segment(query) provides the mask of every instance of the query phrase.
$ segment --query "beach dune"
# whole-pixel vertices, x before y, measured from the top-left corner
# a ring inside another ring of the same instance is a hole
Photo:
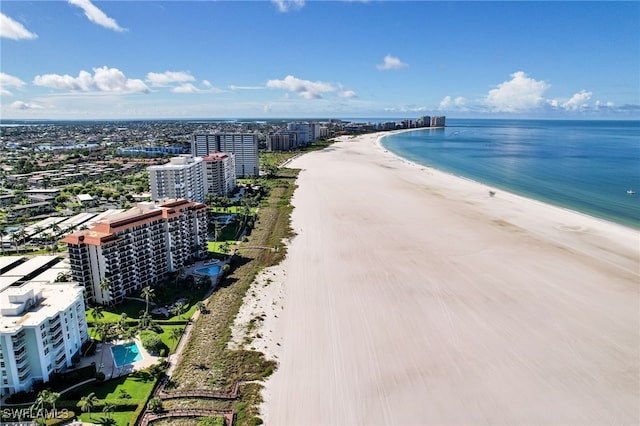
[[[387,152],[376,143],[377,134],[343,140],[322,151],[307,154],[294,160],[290,166],[302,169],[294,197],[293,228],[296,233],[283,266],[282,306],[272,326],[280,367],[266,384],[263,415],[267,425],[427,424],[440,425],[503,424],[640,424],[639,232],[623,227],[500,191],[491,197],[487,186],[413,164]]]

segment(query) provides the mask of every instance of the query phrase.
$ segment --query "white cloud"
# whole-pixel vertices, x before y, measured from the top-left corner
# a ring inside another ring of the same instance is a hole
[[[173,83],[184,83],[188,82],[195,81],[195,78],[188,72],[177,72],[167,71],[163,73],[159,73],[149,72],[147,75],[146,80],[154,86],[165,86],[169,85]]]
[[[466,99],[463,97],[459,97],[453,98],[450,96],[445,96],[440,103],[437,110],[450,111],[454,110],[459,111],[467,111],[466,103]]]
[[[279,11],[285,13],[291,10],[300,10],[305,4],[305,0],[271,0],[277,7]]]
[[[375,65],[378,70],[389,70],[400,69],[404,68],[408,66],[408,64],[404,63],[398,58],[390,55],[386,55],[382,64]]]
[[[150,91],[143,81],[138,79],[127,79],[123,72],[115,68],[108,68],[106,66],[93,69],[94,73],[93,75],[86,71],[80,71],[78,77],[73,77],[69,75],[48,74],[35,76],[33,83],[34,85],[48,87],[62,90],[81,91],[86,92],[91,91],[125,93],[146,93]]]
[[[583,109],[588,108],[588,104],[587,101],[592,97],[592,92],[587,91],[583,90],[580,92],[575,94],[567,101],[560,105],[566,110],[575,111]]]
[[[206,89],[201,89],[197,87],[191,83],[185,83],[178,86],[172,89],[173,93],[213,93],[220,93],[224,91],[215,87],[206,80],[202,82]]]
[[[15,40],[28,39],[34,39],[38,37],[35,33],[33,33],[28,30],[20,23],[7,16],[0,12],[0,38],[6,38]]]
[[[231,85],[228,87],[232,90],[257,90],[264,89],[264,87],[262,86],[243,86]]]
[[[104,27],[118,32],[122,32],[126,31],[125,29],[120,27],[115,20],[107,16],[107,15],[94,5],[92,4],[90,0],[68,0],[69,4],[79,7],[84,11],[86,17],[92,22]]]
[[[356,98],[357,96],[356,92],[352,90],[346,90],[339,93],[339,95],[340,97],[349,99],[350,98]]]
[[[321,99],[323,93],[332,92],[336,91],[336,87],[329,83],[318,81],[314,82],[306,80],[302,80],[290,75],[289,75],[282,80],[269,80],[266,87],[286,90],[297,93],[300,96],[306,99]]]
[[[614,103],[609,101],[604,103],[599,100],[595,102],[594,108],[595,110],[606,109],[612,109],[616,106],[615,105]]]
[[[0,95],[5,96],[11,96],[14,94],[8,88],[22,89],[26,83],[17,77],[4,73],[0,72]]]
[[[18,110],[26,110],[39,109],[43,109],[44,107],[40,105],[32,103],[26,103],[22,101],[14,101],[10,106],[10,108]]]
[[[185,83],[172,89],[172,92],[177,93],[199,93],[201,89],[199,89],[192,84],[190,83]]]
[[[536,80],[527,76],[522,70],[511,74],[512,79],[499,84],[497,88],[490,90],[484,101],[485,105],[495,112],[522,112],[536,108],[540,106],[544,103],[543,93],[550,87],[546,82]]]

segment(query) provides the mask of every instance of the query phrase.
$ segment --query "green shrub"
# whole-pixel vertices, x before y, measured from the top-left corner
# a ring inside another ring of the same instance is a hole
[[[223,426],[225,425],[224,418],[219,416],[214,416],[216,417],[202,417],[198,418],[197,426]]]
[[[140,339],[143,346],[149,353],[154,354],[158,353],[161,348],[162,348],[164,344],[158,334],[150,330],[145,330],[140,333]]]

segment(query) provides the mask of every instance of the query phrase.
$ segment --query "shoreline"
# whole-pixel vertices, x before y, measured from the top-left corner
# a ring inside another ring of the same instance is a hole
[[[394,134],[421,130],[425,129],[413,128],[411,129],[404,129],[396,131],[386,132],[379,132],[379,139],[376,144],[383,150],[390,153],[399,159],[406,161],[418,167],[422,167],[440,171],[441,172],[458,178],[468,180],[489,187],[534,201],[572,212],[590,217],[602,221],[617,225],[637,231],[640,231],[640,222],[635,226],[629,223],[617,221],[609,217],[597,216],[589,212],[578,210],[572,207],[554,203],[554,199],[537,198],[535,193],[520,193],[516,192],[511,188],[500,187],[471,178],[460,174],[456,174],[431,165],[424,165],[413,160],[408,159],[388,149],[383,145],[382,141],[386,136],[390,136]]]
[[[375,143],[378,149],[396,158],[397,160],[405,162],[413,167],[420,169],[427,169],[476,184],[485,186],[488,192],[490,190],[499,191],[503,193],[509,194],[514,197],[518,197],[525,199],[529,202],[539,203],[546,206],[559,209],[573,214],[580,215],[593,220],[602,222],[613,226],[617,226],[635,232],[640,232],[640,228],[635,228],[626,224],[617,222],[563,206],[555,204],[542,200],[517,193],[510,190],[499,188],[483,182],[465,176],[452,173],[432,166],[424,165],[404,157],[386,148],[382,143],[382,139],[393,134],[401,133],[425,129],[404,129],[393,132],[378,132],[378,136]]]
[[[255,293],[261,301],[268,347],[280,366],[265,385],[261,410],[266,424],[376,424],[609,423],[638,423],[639,373],[638,264],[637,247],[640,234],[631,228],[502,191],[490,198],[487,185],[411,162],[379,146],[379,134],[342,139],[327,150],[310,153],[294,160],[290,166],[302,168],[293,200],[292,227],[297,234],[289,244],[287,258],[277,267],[278,286]]]

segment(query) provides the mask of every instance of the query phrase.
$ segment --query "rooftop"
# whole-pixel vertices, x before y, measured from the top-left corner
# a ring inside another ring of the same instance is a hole
[[[20,286],[10,287],[0,291],[0,333],[10,333],[16,331],[22,326],[36,326],[66,308],[82,294],[84,289],[76,283],[49,283],[30,281]]]

